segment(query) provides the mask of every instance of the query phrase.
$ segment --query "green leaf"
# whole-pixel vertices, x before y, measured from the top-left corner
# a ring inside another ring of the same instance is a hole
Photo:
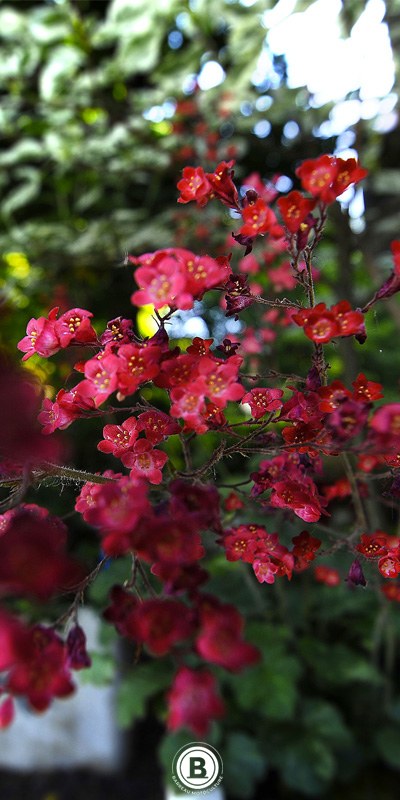
[[[375,740],[376,746],[378,751],[385,763],[394,768],[400,770],[400,728],[394,725],[388,725],[376,733]]]
[[[334,746],[343,747],[347,747],[351,745],[352,741],[352,736],[343,719],[338,709],[330,703],[321,699],[313,698],[305,698],[303,705],[302,717],[304,725],[312,734],[317,735]]]
[[[283,779],[286,785],[300,793],[314,797],[321,797],[324,793],[335,772],[335,761],[331,750],[323,743],[316,739],[305,737],[294,742],[284,749],[280,763]]]
[[[105,653],[91,652],[90,654],[92,661],[91,667],[80,672],[80,682],[91,684],[98,686],[108,685],[112,682],[115,676],[115,661],[110,653]]]
[[[267,763],[263,754],[261,744],[254,738],[244,733],[237,732],[231,734],[223,751],[224,773],[224,785],[228,793],[236,798],[251,799],[254,795],[254,790],[257,783],[264,775],[267,769]]]
[[[22,184],[11,190],[2,203],[2,211],[5,216],[11,215],[16,211],[27,204],[39,194],[41,182],[41,176],[40,171],[32,167],[22,167],[16,171],[16,176],[22,180]]]
[[[360,653],[343,644],[330,644],[318,641],[310,637],[304,637],[299,644],[299,648],[306,662],[324,684],[329,683],[338,684],[356,682],[368,682],[376,684],[381,682],[382,678],[375,666]]]
[[[169,665],[159,661],[154,661],[136,666],[121,682],[118,688],[116,705],[117,711],[117,719],[120,726],[124,728],[130,726],[134,720],[140,718],[145,714],[147,702],[149,698],[170,685],[171,679],[171,669]]]
[[[285,720],[293,718],[295,711],[297,699],[297,693],[296,682],[301,672],[301,666],[294,656],[282,656],[270,664],[261,664],[245,672],[239,676],[234,676],[230,678],[231,683],[237,696],[237,701],[240,707],[247,711],[260,713],[268,719]]]

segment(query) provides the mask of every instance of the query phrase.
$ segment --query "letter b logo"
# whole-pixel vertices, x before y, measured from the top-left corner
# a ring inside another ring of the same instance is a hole
[[[189,789],[193,792],[201,790],[204,792],[210,791],[214,786],[218,786],[221,783],[223,775],[223,766],[221,756],[212,746],[202,742],[193,742],[182,747],[176,754],[173,760],[172,769],[172,778],[181,790]]]
[[[200,778],[207,779],[207,772],[205,768],[205,759],[202,757],[190,757],[189,760],[190,768],[190,772],[188,776],[189,779]]]

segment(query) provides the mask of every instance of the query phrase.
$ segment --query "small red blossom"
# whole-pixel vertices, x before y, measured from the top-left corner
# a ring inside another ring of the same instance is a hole
[[[283,395],[283,391],[279,389],[255,388],[246,393],[242,398],[241,403],[248,403],[250,407],[252,416],[256,420],[261,418],[267,413],[280,409],[282,405],[281,399]]]
[[[121,317],[118,317],[108,322],[105,330],[99,338],[100,343],[104,346],[108,344],[126,344],[132,341],[134,338],[133,324],[131,320],[125,319]]]
[[[107,483],[94,485],[90,483],[83,487],[75,505],[76,510],[83,514],[85,521],[99,529],[102,540],[103,549],[106,554],[112,556],[122,555],[132,549],[132,538],[138,524],[150,511],[150,505],[147,496],[148,485],[146,481],[116,476],[117,480],[111,480]]]
[[[244,502],[235,491],[231,491],[224,501],[224,507],[227,512],[230,512],[238,510],[244,507]]]
[[[132,294],[131,301],[134,305],[140,306],[150,303],[157,309],[167,306],[187,310],[192,308],[195,299],[201,299],[206,291],[225,283],[231,273],[227,257],[212,258],[206,255],[202,256],[197,256],[190,251],[179,248],[171,248],[166,250],[157,251],[138,258],[131,258],[131,262],[141,264],[135,273],[135,279],[140,289]]]
[[[118,350],[117,379],[119,392],[124,396],[132,394],[136,391],[139,386],[148,381],[153,379],[158,375],[160,367],[161,348],[157,345],[151,344],[141,346],[133,343],[131,344],[121,345]]]
[[[319,565],[314,568],[314,576],[317,581],[326,585],[332,587],[339,585],[341,581],[340,575],[338,571],[325,565]]]
[[[92,387],[94,401],[97,406],[106,400],[118,387],[118,376],[117,372],[119,365],[119,360],[117,356],[109,352],[105,352],[88,360],[85,364],[84,371],[85,377]]]
[[[200,737],[204,737],[208,732],[211,722],[224,715],[224,705],[217,691],[216,679],[208,670],[204,669],[193,670],[183,665],[178,671],[174,679],[167,698],[169,709],[167,724],[168,729],[173,731],[182,728],[187,728]]]
[[[275,238],[282,236],[283,230],[278,221],[274,212],[265,202],[262,198],[258,198],[255,202],[242,209],[242,215],[244,223],[241,227],[238,232],[241,236],[253,238],[258,235],[268,233]]]
[[[302,571],[308,567],[310,562],[315,559],[316,551],[321,547],[321,540],[312,536],[307,531],[303,531],[292,539],[293,545],[292,554],[294,557],[294,570],[298,572]]]
[[[76,587],[84,577],[83,567],[66,553],[67,528],[58,517],[50,515],[46,510],[32,504],[27,506],[20,506],[8,519],[0,537],[0,595],[21,595],[25,597],[33,597],[41,601],[47,600],[54,595]]]
[[[315,206],[316,200],[306,198],[299,191],[292,191],[286,196],[278,199],[277,204],[285,225],[290,233],[297,233],[308,216]]]
[[[59,339],[61,347],[68,347],[71,343],[82,344],[88,344],[97,342],[97,335],[90,322],[93,314],[85,309],[77,308],[73,308],[60,316],[55,325],[55,329]]]
[[[381,591],[389,601],[396,602],[400,602],[400,584],[395,584],[391,583],[389,584],[384,584],[380,586]]]
[[[225,205],[236,210],[240,209],[238,193],[235,185],[233,182],[234,173],[233,169],[235,162],[232,160],[228,162],[223,161],[219,163],[213,173],[207,173],[206,176],[212,187],[213,195],[221,201]]]
[[[323,203],[328,204],[332,203],[335,199],[343,193],[347,187],[362,180],[367,175],[367,171],[360,166],[356,160],[351,158],[346,160],[330,155],[323,155],[321,157],[304,161],[296,170],[296,175],[300,178],[303,188],[315,197],[319,198]]]
[[[72,669],[77,670],[90,667],[92,662],[90,657],[87,652],[86,647],[86,637],[82,628],[76,623],[73,628],[69,631],[66,643],[69,665]]]
[[[323,344],[328,342],[338,336],[344,336],[356,335],[365,336],[365,331],[364,318],[361,311],[352,311],[350,304],[346,301],[342,301],[328,310],[325,303],[320,303],[310,309],[303,309],[292,317],[293,321],[304,328],[305,333],[312,341]]]
[[[273,486],[273,490],[269,501],[272,506],[282,508],[289,508],[293,510],[295,514],[306,522],[318,522],[322,513],[322,499],[318,494],[315,485],[309,480],[305,483],[301,484],[290,480],[277,482]]]
[[[369,381],[363,373],[360,373],[352,384],[354,388],[353,395],[354,399],[367,402],[371,402],[380,399],[384,396],[382,392],[382,386],[380,383]]]
[[[150,517],[144,521],[143,525],[139,525],[139,528],[134,538],[135,549],[141,558],[147,561],[172,567],[193,564],[204,556],[205,552],[201,542],[201,538],[196,528],[196,521],[190,516],[175,509],[175,513]]]
[[[373,534],[361,534],[361,543],[356,546],[356,549],[367,558],[376,558],[387,555],[388,549],[387,535],[382,531],[377,531]]]
[[[381,574],[386,578],[396,578],[399,573],[400,575],[400,560],[398,556],[397,552],[389,550],[387,554],[378,559],[378,568]]]
[[[182,179],[178,182],[177,187],[180,192],[180,196],[177,203],[187,203],[194,200],[200,207],[206,205],[212,193],[212,186],[207,177],[202,167],[184,167]]]
[[[18,349],[24,353],[22,360],[25,361],[36,353],[43,357],[49,357],[55,354],[62,347],[56,327],[56,319],[59,308],[53,308],[49,313],[48,318],[42,317],[30,319],[26,329],[26,336],[21,340],[17,344]]]
[[[370,425],[373,430],[379,433],[386,434],[389,436],[400,436],[400,403],[390,403],[382,406],[375,411],[370,421]]]
[[[233,606],[221,604],[217,607],[209,607],[204,610],[201,616],[201,629],[196,641],[196,646],[199,653],[205,660],[223,667],[233,672],[237,672],[259,661],[260,655],[256,647],[243,641],[241,637],[243,626],[243,620],[239,613]]]
[[[62,698],[70,695],[75,688],[70,675],[67,647],[53,629],[40,625],[35,625],[29,632],[28,636],[21,645],[16,663],[11,670],[6,681],[6,687],[13,695],[25,695],[33,709],[43,712],[50,704],[54,697]]]
[[[181,429],[178,423],[167,414],[159,410],[146,411],[140,414],[137,419],[137,429],[144,431],[146,438],[154,445],[159,443],[169,436],[180,433]]]
[[[125,629],[129,638],[146,646],[150,653],[157,656],[162,656],[169,652],[176,644],[188,638],[193,633],[192,613],[184,604],[176,600],[153,598],[144,601],[134,607],[125,621]]]
[[[103,433],[104,439],[97,444],[97,449],[104,453],[111,453],[117,457],[121,457],[123,454],[132,449],[138,435],[138,425],[135,417],[130,417],[120,425],[106,425],[103,429]]]
[[[151,442],[141,439],[134,443],[130,451],[124,453],[121,458],[123,464],[130,469],[130,475],[134,478],[144,478],[153,484],[159,484],[162,480],[162,468],[168,460],[168,455],[162,451],[153,449]]]

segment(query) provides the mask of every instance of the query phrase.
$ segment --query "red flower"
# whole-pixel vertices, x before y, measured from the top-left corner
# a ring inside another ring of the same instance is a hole
[[[121,345],[118,351],[118,364],[117,368],[118,384],[119,391],[124,395],[129,395],[134,393],[140,385],[156,377],[160,369],[161,348],[155,345],[151,344],[141,346],[134,344]]]
[[[212,720],[221,717],[224,713],[224,706],[220,697],[217,693],[216,681],[213,675],[206,669],[196,670],[183,666],[177,672],[168,695],[169,713],[167,723],[168,729],[173,731],[183,727],[191,730],[197,736],[204,737],[208,731]]]
[[[0,671],[3,672],[8,669],[16,662],[20,648],[25,640],[27,635],[27,630],[21,621],[2,608],[0,608]]]
[[[362,312],[352,310],[350,304],[346,301],[341,301],[329,310],[324,303],[320,303],[310,309],[304,309],[293,315],[292,320],[300,326],[304,327],[304,332],[311,340],[322,344],[330,341],[337,336],[349,336],[354,334],[362,336],[365,336],[364,318]]]
[[[367,558],[375,558],[386,555],[388,551],[387,535],[382,531],[377,531],[373,534],[361,534],[361,543],[356,546],[356,549]]]
[[[194,200],[200,206],[204,206],[210,198],[212,191],[212,187],[202,167],[185,167],[183,170],[183,178],[178,182],[177,187],[180,192],[180,196],[177,203],[187,203]]]
[[[161,563],[165,565],[184,565],[193,564],[204,556],[205,552],[200,535],[197,531],[195,522],[192,516],[176,513],[166,515],[154,516],[145,521],[134,538],[134,546],[139,555],[147,561]]]
[[[44,317],[39,317],[38,319],[32,318],[29,322],[26,329],[26,336],[18,342],[17,346],[19,350],[25,353],[22,359],[24,361],[30,358],[35,353],[43,357],[48,357],[54,355],[62,346],[56,328],[56,317],[58,312],[58,308],[53,308],[49,313],[48,319]]]
[[[370,421],[370,426],[379,433],[398,436],[400,435],[400,403],[390,403],[382,406],[375,411]]]
[[[140,288],[131,296],[131,303],[140,306],[150,302],[157,309],[166,305],[172,308],[179,308],[185,310],[192,309],[195,299],[201,299],[205,291],[225,283],[231,273],[227,257],[212,258],[206,255],[202,256],[197,256],[190,251],[180,248],[170,248],[150,253],[130,261],[141,264],[135,273],[135,280]]]
[[[145,600],[134,607],[125,622],[125,627],[128,637],[144,644],[153,655],[162,656],[169,652],[177,643],[188,638],[192,633],[193,627],[191,610],[182,603],[176,600],[154,599]]]
[[[397,553],[389,550],[387,554],[380,558],[378,562],[378,566],[379,570],[384,577],[389,578],[396,578],[399,573],[400,575],[400,560]]]
[[[345,160],[328,155],[324,155],[316,159],[305,160],[296,170],[296,175],[300,178],[303,188],[311,193],[314,197],[318,197],[323,203],[330,204],[339,196],[343,193],[346,188],[353,183],[357,183],[367,175],[367,171],[361,167],[355,159],[351,159]]]
[[[259,661],[259,652],[256,647],[243,641],[241,635],[243,624],[243,620],[239,613],[232,605],[220,605],[216,607],[206,607],[201,616],[201,629],[196,641],[197,650],[204,659],[234,672],[239,671]]]
[[[336,586],[340,584],[341,580],[340,576],[337,570],[324,565],[320,565],[315,567],[314,572],[314,577],[318,582],[323,583],[331,587]]]
[[[331,484],[322,487],[322,491],[328,502],[328,503],[337,498],[341,498],[342,499],[346,497],[351,496],[352,492],[352,486],[347,478],[341,478]]]
[[[382,386],[380,383],[369,381],[363,373],[360,373],[357,378],[352,384],[354,388],[353,395],[354,399],[369,402],[380,399],[384,396],[382,392]]]
[[[308,216],[315,206],[317,200],[312,200],[305,198],[299,191],[292,191],[287,196],[280,198],[277,202],[280,211],[285,225],[291,233],[297,233]]]
[[[368,171],[360,166],[356,159],[352,158],[345,160],[338,157],[336,159],[336,175],[332,187],[332,191],[336,197],[340,196],[352,183],[357,183],[363,179],[368,175]]]
[[[386,597],[390,601],[400,602],[400,584],[385,584],[380,587],[382,592]]]
[[[279,389],[255,388],[246,393],[242,398],[241,403],[249,403],[253,419],[259,419],[269,412],[274,411],[282,407],[282,403],[280,399],[283,395],[283,391]]]
[[[95,331],[91,325],[90,320],[94,315],[85,309],[73,308],[60,316],[55,325],[55,329],[60,341],[61,347],[65,348],[72,343],[87,344],[97,342],[97,336]]]
[[[26,696],[31,706],[38,711],[44,711],[50,704],[53,697],[65,697],[71,694],[75,688],[71,678],[68,662],[68,654],[66,646],[52,628],[36,625],[29,632],[29,637],[21,644],[17,662],[11,670],[6,683],[6,688],[13,694]]]
[[[320,518],[322,511],[321,500],[318,496],[315,485],[308,479],[307,483],[300,484],[290,480],[277,482],[273,486],[273,491],[270,498],[270,504],[275,507],[286,508],[292,509],[294,513],[306,522],[317,522]],[[310,491],[306,490],[310,484]]]
[[[267,205],[263,199],[259,198],[253,203],[242,209],[242,215],[244,222],[238,232],[242,237],[254,237],[261,234],[270,233],[273,237],[277,238],[283,234],[283,229],[278,223],[276,216],[273,210]]]
[[[104,551],[107,555],[116,556],[124,554],[132,549],[132,537],[139,521],[150,512],[150,505],[147,496],[147,482],[125,477],[103,484],[94,486],[89,483],[89,491],[84,486],[76,503],[75,509],[83,514],[85,520],[99,529],[102,539],[102,544]]]
[[[224,408],[230,400],[233,401],[241,399],[245,392],[244,387],[237,381],[239,368],[242,360],[239,356],[233,356],[227,361],[219,364],[210,359],[203,358],[199,364],[199,377],[197,382],[201,392],[206,396],[220,409]]]
[[[102,345],[106,345],[110,343],[117,344],[123,344],[128,343],[134,339],[133,325],[132,321],[121,317],[117,317],[107,323],[106,329],[99,338],[99,340]]]
[[[146,438],[154,445],[159,443],[169,436],[179,433],[181,430],[179,424],[168,415],[160,411],[146,411],[138,415],[137,422],[138,430],[144,431]]]
[[[295,559],[294,568],[297,572],[301,571],[307,568],[310,562],[314,560],[316,552],[321,547],[321,540],[312,536],[307,531],[303,531],[292,539],[293,545],[292,553]]]
[[[213,195],[221,201],[226,206],[239,210],[240,208],[237,190],[232,179],[234,175],[233,168],[235,162],[232,160],[228,162],[223,161],[219,163],[213,173],[207,173],[206,176],[212,187]]]
[[[104,453],[111,453],[117,457],[121,457],[127,450],[131,450],[138,436],[138,428],[136,418],[130,417],[120,425],[106,425],[103,429],[104,440],[100,441],[97,446],[97,449]]]
[[[36,598],[41,601],[47,600],[57,592],[68,591],[77,586],[84,576],[83,567],[66,554],[67,528],[58,517],[52,516],[46,510],[32,504],[28,506],[21,506],[9,517],[0,537],[0,594],[5,595],[19,595]]]
[[[224,505],[226,512],[230,512],[238,510],[244,507],[244,502],[235,491],[231,491],[224,501]]]
[[[119,360],[116,355],[106,351],[97,356],[88,360],[85,365],[84,372],[88,382],[92,385],[93,397],[96,407],[106,400],[118,387],[118,379],[117,372],[119,365]]]

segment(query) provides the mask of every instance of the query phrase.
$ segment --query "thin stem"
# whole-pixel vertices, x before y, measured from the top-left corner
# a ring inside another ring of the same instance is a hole
[[[49,463],[45,465],[49,468],[49,471],[45,471],[38,476],[42,480],[48,477],[52,477],[56,476],[65,479],[84,483],[89,482],[97,484],[104,484],[115,481],[115,479],[96,474],[59,465]]]
[[[352,497],[356,514],[357,528],[367,531],[369,527],[368,523],[362,502],[359,490],[349,458],[346,452],[342,452],[341,456],[345,469],[346,475],[352,488]]]

